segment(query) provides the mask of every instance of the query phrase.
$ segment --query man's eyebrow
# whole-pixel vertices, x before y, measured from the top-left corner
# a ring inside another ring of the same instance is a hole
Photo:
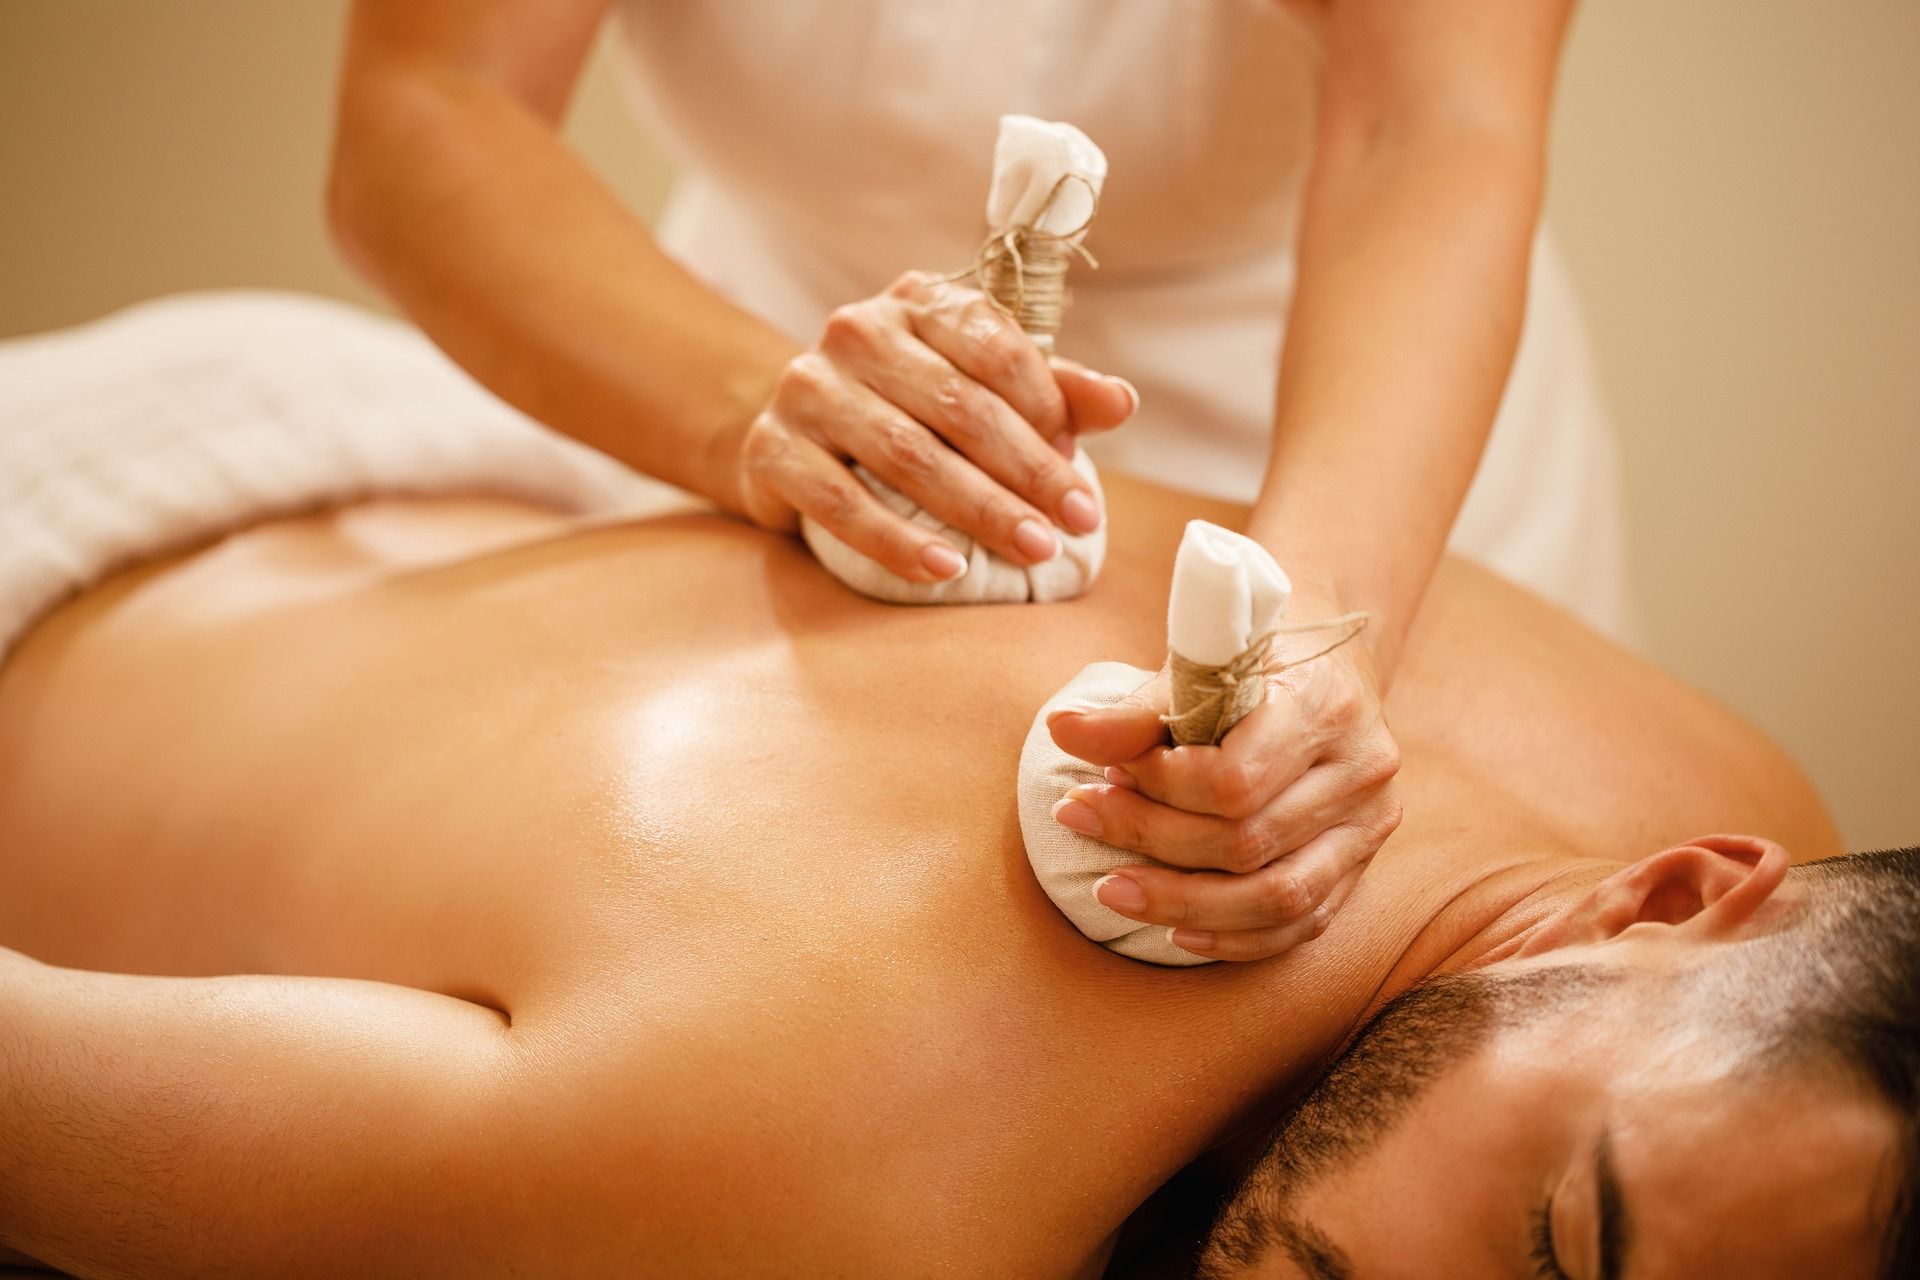
[[[1303,1269],[1312,1280],[1352,1280],[1351,1264],[1342,1250],[1311,1224],[1292,1219],[1282,1219],[1276,1225],[1280,1242],[1294,1262]]]
[[[1598,1207],[1599,1280],[1620,1280],[1627,1250],[1631,1243],[1631,1221],[1625,1207],[1615,1166],[1611,1131],[1604,1131],[1595,1147],[1594,1168]]]

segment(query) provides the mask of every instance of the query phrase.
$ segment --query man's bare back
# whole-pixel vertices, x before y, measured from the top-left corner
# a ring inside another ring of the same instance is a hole
[[[1115,480],[1112,553],[1100,587],[1073,604],[912,611],[854,599],[788,542],[703,514],[591,529],[524,507],[488,502],[387,503],[267,527],[93,591],[39,627],[0,675],[0,944],[51,965],[134,974],[287,976],[240,983],[159,983],[5,966],[0,1001],[29,1033],[59,1024],[87,1064],[74,1085],[114,1098],[101,1119],[147,1161],[117,1189],[77,1185],[73,1220],[0,1221],[0,1238],[76,1270],[373,1269],[420,1274],[527,1268],[705,1274],[1067,1274],[1086,1265],[1136,1204],[1201,1151],[1275,1105],[1388,992],[1481,946],[1489,919],[1465,907],[1548,858],[1628,859],[1709,828],[1743,827],[1819,857],[1838,842],[1798,772],[1744,725],[1514,590],[1460,564],[1442,569],[1391,697],[1407,817],[1326,937],[1276,962],[1169,972],[1114,957],[1075,935],[1031,881],[1014,819],[1013,770],[1033,709],[1089,660],[1158,663],[1171,554],[1189,516],[1235,522],[1232,509]],[[130,1245],[99,1225],[131,1212],[149,1225]],[[149,1047],[135,1071],[111,1052],[130,1035]]]

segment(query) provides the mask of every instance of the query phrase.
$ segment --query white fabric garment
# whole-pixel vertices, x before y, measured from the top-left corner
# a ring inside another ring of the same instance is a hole
[[[816,340],[833,306],[874,294],[906,269],[954,270],[971,261],[979,244],[979,178],[1004,112],[1071,121],[1100,143],[1112,169],[1088,243],[1102,269],[1076,271],[1060,353],[1133,381],[1143,401],[1133,422],[1090,443],[1096,463],[1239,502],[1256,496],[1269,446],[1275,373],[1294,277],[1290,248],[1309,147],[1322,44],[1315,23],[1275,0],[1169,4],[1156,0],[838,0],[832,5],[776,0],[625,0],[620,35],[635,103],[683,172],[660,228],[661,242],[721,291],[806,343]],[[1453,533],[1453,546],[1619,635],[1629,624],[1616,457],[1570,286],[1554,247],[1543,237],[1535,253],[1527,321],[1509,387],[1482,465]]]
[[[1097,578],[1105,555],[1104,501],[1092,461],[1078,448],[1072,465],[1091,483],[1103,522],[1090,534],[1077,535],[1055,527],[1061,551],[1048,560],[1023,569],[926,512],[861,465],[853,473],[894,513],[941,534],[968,563],[961,576],[929,584],[904,579],[851,547],[809,517],[800,519],[801,534],[818,561],[839,580],[867,597],[903,604],[1039,603],[1071,599],[1085,592]],[[1087,223],[1106,174],[1106,160],[1096,145],[1072,125],[1013,115],[1002,117],[995,146],[982,235],[1026,225],[1061,236]],[[1068,176],[1082,180],[1060,185]]]
[[[533,422],[480,389],[415,330],[344,305],[296,295],[240,292],[185,295],[147,303],[80,327],[0,343],[0,660],[42,613],[117,569],[264,520],[379,495],[480,494],[515,497],[577,512],[613,515],[658,511],[689,499]]]

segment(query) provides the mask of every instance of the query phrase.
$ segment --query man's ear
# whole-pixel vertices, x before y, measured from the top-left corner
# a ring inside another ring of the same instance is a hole
[[[1785,848],[1774,842],[1753,836],[1711,835],[1678,845],[1627,866],[1599,884],[1584,899],[1547,920],[1517,953],[1523,957],[1563,947],[1606,941],[1636,924],[1653,923],[1683,928],[1704,938],[1725,936],[1747,923],[1783,882],[1791,860]]]

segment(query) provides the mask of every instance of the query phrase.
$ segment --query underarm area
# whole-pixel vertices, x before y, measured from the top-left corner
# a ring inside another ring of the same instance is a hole
[[[419,1276],[447,1272],[514,1235],[521,1206],[500,1173],[530,1057],[501,1013],[450,997],[368,981],[268,977],[158,978],[62,969],[0,949],[0,1246],[75,1273],[97,1276],[365,1274],[371,1267]]]

